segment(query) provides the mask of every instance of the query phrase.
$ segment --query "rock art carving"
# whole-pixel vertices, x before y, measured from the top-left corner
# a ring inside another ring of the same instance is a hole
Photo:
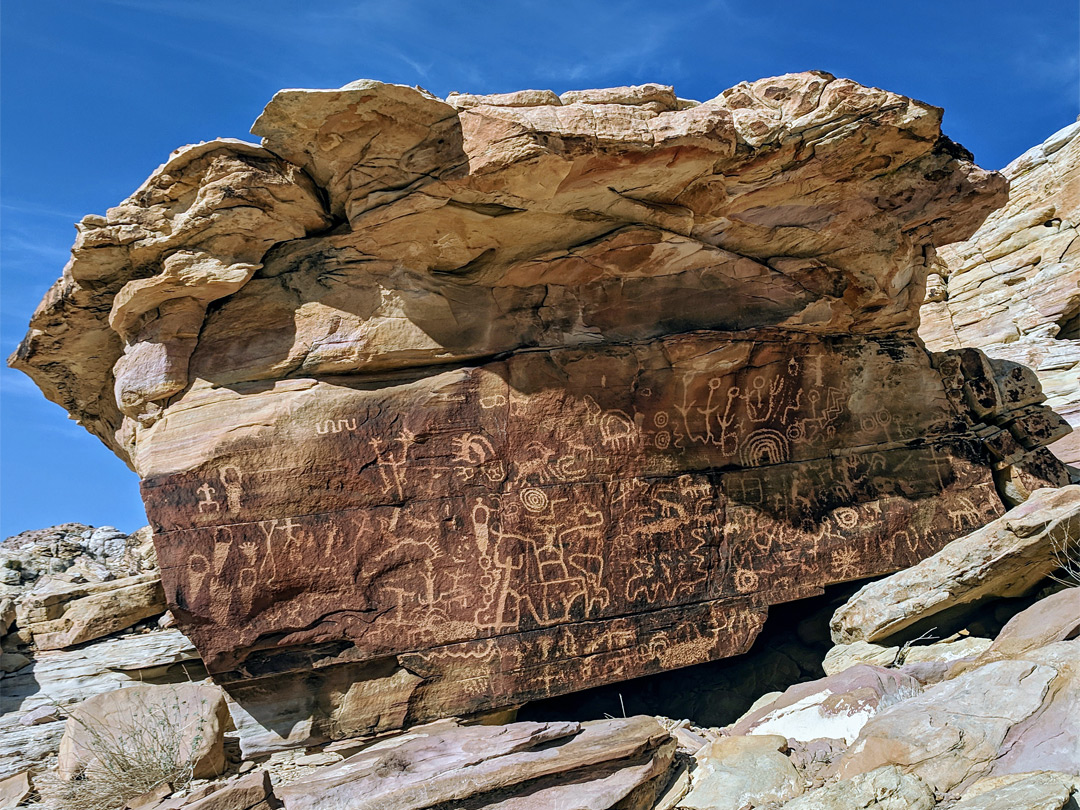
[[[937,246],[968,237],[1005,198],[1005,183],[940,134],[940,109],[818,72],[743,83],[700,105],[659,86],[440,100],[418,89],[364,81],[336,90],[282,90],[255,124],[262,146],[224,140],[181,149],[117,209],[83,220],[71,263],[36,312],[13,363],[140,472],[170,608],[212,672],[247,712],[245,747],[264,750],[489,709],[739,653],[750,646],[772,604],[817,593],[824,585],[908,566],[1003,512],[1002,480],[1061,485],[1065,469],[1043,447],[1064,431],[1029,371],[999,368],[973,349],[928,355],[916,334],[929,260]]]

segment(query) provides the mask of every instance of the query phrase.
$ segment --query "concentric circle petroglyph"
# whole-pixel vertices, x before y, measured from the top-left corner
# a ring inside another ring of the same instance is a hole
[[[522,504],[528,511],[535,513],[543,512],[549,506],[549,500],[547,495],[543,490],[536,488],[531,488],[522,491],[519,496]]]

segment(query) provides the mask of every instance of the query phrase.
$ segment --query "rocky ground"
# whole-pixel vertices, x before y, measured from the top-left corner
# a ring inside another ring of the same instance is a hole
[[[169,625],[148,534],[69,524],[11,537],[2,544],[4,649],[0,732],[0,807],[232,810],[323,808],[619,808],[623,810],[774,810],[1068,808],[1080,797],[1080,590],[1061,570],[1080,548],[1080,485],[1037,492],[1029,501],[910,569],[863,585],[835,610],[836,594],[802,604],[804,619],[767,632],[749,654],[717,664],[712,677],[701,666],[525,708],[491,715],[478,725],[448,719],[400,732],[244,757],[227,695],[209,680],[192,645]],[[675,708],[686,694],[710,719],[635,714],[640,708]],[[632,716],[592,717],[615,689]],[[161,777],[161,751],[180,766]],[[812,628],[830,621],[831,647]],[[782,690],[750,695],[749,690],[777,684]]]

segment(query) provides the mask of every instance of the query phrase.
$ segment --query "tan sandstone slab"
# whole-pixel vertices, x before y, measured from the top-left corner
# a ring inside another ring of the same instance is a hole
[[[505,726],[453,726],[435,723],[378,744],[309,779],[278,788],[276,794],[287,810],[368,810],[421,810],[453,802],[520,810],[555,806],[585,810],[603,810],[632,795],[636,788],[668,772],[676,744],[652,717],[634,717],[585,723],[516,723]]]
[[[1073,641],[1053,644],[1023,659],[992,662],[939,684],[871,718],[840,761],[836,772],[843,779],[893,763],[907,772],[914,773],[940,794],[961,789],[983,776],[1027,772],[1039,766],[1062,770],[1075,769],[1080,759],[1080,733],[1078,705],[1080,669],[1080,643]]]
[[[1077,228],[1080,223],[1080,124],[1072,123],[1017,158],[1001,171],[1011,181],[1008,204],[992,214],[968,240],[940,249],[921,313],[920,334],[933,351],[969,346],[982,349],[991,357],[1023,364],[1036,370],[1049,404],[1075,428],[1080,426],[1080,245]],[[1072,465],[1080,465],[1080,430],[1049,445],[1055,454]]]
[[[85,771],[99,778],[109,778],[106,766],[109,757],[132,750],[158,750],[162,739],[176,741],[177,765],[190,761],[194,778],[207,778],[220,775],[225,767],[223,736],[229,717],[225,699],[219,687],[205,684],[184,683],[164,685],[139,685],[97,695],[86,700],[70,711],[60,744],[57,771],[61,778],[72,780]]]
[[[1070,802],[1070,798],[1080,791],[1080,777],[1058,772],[1037,772],[1029,774],[1019,774],[1007,778],[980,780],[950,810],[1016,810],[1021,807],[1027,810],[1062,810]]]
[[[693,771],[690,791],[679,803],[678,807],[690,810],[740,810],[748,805],[756,806],[772,802],[783,802],[802,793],[804,788],[798,772],[784,753],[788,745],[784,737],[771,734],[752,736],[727,736],[712,742],[696,754],[697,768]]]
[[[874,641],[894,635],[913,624],[948,608],[976,601],[987,596],[1020,596],[1060,566],[1056,550],[1080,534],[1080,486],[1073,485],[1062,488],[1038,490],[1028,501],[969,535],[954,541],[939,552],[911,568],[865,586],[833,615],[832,634],[835,642]]]
[[[936,806],[934,793],[919,777],[905,772],[895,765],[886,765],[874,770],[811,791],[784,804],[781,810],[888,810],[933,810]]]

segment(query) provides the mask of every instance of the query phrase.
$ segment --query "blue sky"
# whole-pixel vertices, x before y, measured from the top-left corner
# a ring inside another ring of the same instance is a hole
[[[680,96],[705,100],[739,81],[807,69],[822,69],[945,107],[945,132],[972,150],[981,166],[996,169],[1078,117],[1078,3],[1024,3],[998,0],[751,2],[658,3],[653,0],[459,2],[322,0],[4,0],[0,15],[0,342],[4,357],[13,351],[39,298],[61,271],[74,236],[73,223],[87,213],[101,213],[131,193],[171,150],[183,144],[221,136],[242,137],[275,90],[285,87],[336,87],[361,77],[422,86],[442,97],[452,91],[487,93],[527,88],[574,89],[651,82],[673,84]],[[120,461],[43,397],[26,377],[5,368],[0,374],[0,537],[69,520],[133,530],[145,523],[136,478]]]

